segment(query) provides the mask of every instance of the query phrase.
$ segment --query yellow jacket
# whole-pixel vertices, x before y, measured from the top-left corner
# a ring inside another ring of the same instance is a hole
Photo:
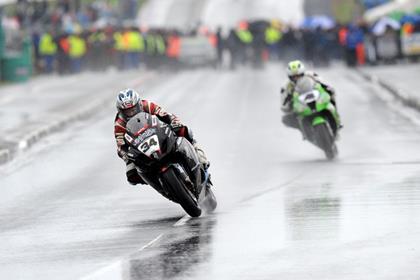
[[[113,34],[114,42],[114,49],[118,51],[126,51],[126,48],[124,43],[123,34],[120,32],[116,32]]]
[[[39,53],[42,55],[55,55],[57,51],[57,46],[53,39],[53,38],[49,33],[45,33],[47,34],[42,35],[39,45]]]
[[[246,44],[251,44],[253,40],[253,36],[251,32],[249,30],[243,29],[241,30],[237,30],[236,33],[241,42],[245,43]]]
[[[267,28],[265,32],[265,40],[267,44],[274,44],[280,41],[282,37],[282,35],[281,31],[271,26]]]
[[[79,36],[75,35],[71,35],[68,40],[70,45],[69,54],[71,58],[78,58],[83,57],[86,53],[86,43],[84,39]]]
[[[141,34],[137,31],[129,31],[125,34],[124,35],[126,36],[126,40],[128,43],[128,51],[135,52],[143,52],[145,48],[145,45],[144,40]]]

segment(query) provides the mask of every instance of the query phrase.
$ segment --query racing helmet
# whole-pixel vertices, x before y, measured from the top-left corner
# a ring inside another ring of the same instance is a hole
[[[119,92],[117,97],[116,106],[119,112],[123,114],[125,117],[130,118],[139,113],[141,109],[140,106],[140,97],[138,93],[132,89],[128,88]]]
[[[305,71],[305,67],[303,63],[299,60],[295,60],[288,63],[287,70],[287,74],[289,78],[292,82],[296,83],[299,78],[304,76]]]

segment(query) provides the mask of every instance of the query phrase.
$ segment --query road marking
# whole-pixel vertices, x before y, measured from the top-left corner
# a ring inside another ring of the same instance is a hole
[[[267,194],[268,193],[279,190],[280,189],[288,186],[291,184],[307,175],[308,173],[307,171],[303,171],[291,178],[287,181],[282,183],[283,184],[276,185],[272,187],[267,188],[261,191],[246,197],[241,200],[240,199],[240,203],[244,203],[255,199]],[[314,167],[314,169],[313,172],[315,169]]]
[[[98,270],[93,273],[81,278],[81,280],[87,280],[102,279],[100,280],[109,279],[117,279],[113,277],[115,276],[113,275],[118,275],[114,272],[120,273],[119,272],[121,269],[123,263],[123,259],[109,265]],[[160,234],[160,235],[139,249],[138,251],[141,251],[150,247],[160,239],[165,234]]]
[[[115,272],[120,272],[123,262],[123,260],[118,260],[120,261],[117,261],[90,274],[81,278],[81,280],[94,280],[99,279],[103,280],[108,279],[117,279],[112,277],[116,276]],[[146,244],[137,251],[138,252],[142,251],[148,248],[149,248],[159,241],[164,235],[163,233],[157,236],[157,237]],[[173,227],[177,227],[185,225],[191,218],[190,216],[186,215],[185,215],[174,224]]]
[[[141,251],[149,247],[150,247],[160,239],[164,234],[160,234],[160,235],[148,243],[138,250],[139,251]]]
[[[388,107],[397,114],[404,118],[408,119],[410,121],[414,124],[418,126],[420,125],[420,121],[418,119],[419,111],[416,107],[410,106],[404,103],[409,102],[410,97],[403,96],[401,91],[398,91],[398,93],[394,92],[385,86],[385,88],[383,84],[379,78],[375,75],[370,75],[363,72],[356,72],[367,80],[367,84],[373,86],[377,88],[377,90],[373,90],[373,93],[380,99],[387,104]],[[399,102],[394,102],[396,98]]]
[[[120,279],[118,278],[113,278],[109,276],[112,275],[121,275],[121,272],[119,272],[121,269],[122,265],[122,261],[118,261],[110,265],[98,270],[95,272],[79,279],[84,280],[88,280],[99,279],[103,280],[108,279]],[[112,272],[118,272],[116,273],[112,274],[114,273]]]

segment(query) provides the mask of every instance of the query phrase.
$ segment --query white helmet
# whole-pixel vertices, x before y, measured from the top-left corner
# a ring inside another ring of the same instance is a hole
[[[126,117],[131,117],[135,115],[140,112],[140,98],[139,94],[135,91],[129,88],[124,90],[120,91],[117,97],[116,106],[119,112],[120,112]]]
[[[290,80],[294,82],[296,82],[298,78],[303,76],[305,72],[305,68],[304,64],[300,61],[299,60],[295,60],[288,63],[287,69],[287,73]]]

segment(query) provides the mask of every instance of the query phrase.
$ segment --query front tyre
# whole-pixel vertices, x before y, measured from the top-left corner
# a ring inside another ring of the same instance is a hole
[[[331,160],[335,158],[338,154],[338,150],[334,140],[334,137],[331,129],[328,124],[329,123],[323,123],[316,126],[315,129],[317,136],[317,141],[319,146],[324,152],[327,158],[327,159]]]
[[[177,201],[186,212],[186,213],[192,217],[199,217],[202,212],[198,204],[197,198],[195,196],[187,187],[183,180],[180,178],[174,169],[174,167],[169,167],[167,171],[162,174],[162,176],[167,186],[170,191],[177,199]]]

